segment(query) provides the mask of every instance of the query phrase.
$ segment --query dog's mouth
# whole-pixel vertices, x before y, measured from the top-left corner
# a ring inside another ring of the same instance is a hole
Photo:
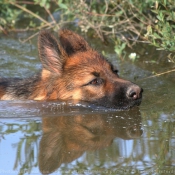
[[[123,103],[119,105],[115,105],[111,107],[108,108],[113,108],[123,110],[128,110],[136,106],[139,106],[141,104],[141,100],[136,100],[138,101],[133,101],[129,103]]]
[[[136,100],[138,101],[134,101],[134,102],[129,104],[127,107],[127,109],[129,109],[135,106],[140,106],[141,102],[141,100]]]
[[[118,110],[127,110],[133,108],[135,106],[139,106],[141,103],[142,99],[140,97],[139,99],[130,101],[131,100],[119,100],[118,103],[113,103],[107,100],[106,101],[102,100],[92,102],[88,102],[92,104],[93,104],[107,108],[110,108]]]

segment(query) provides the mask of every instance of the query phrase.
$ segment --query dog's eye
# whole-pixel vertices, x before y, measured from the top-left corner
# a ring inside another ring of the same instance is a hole
[[[89,83],[89,84],[94,85],[98,85],[102,84],[103,80],[99,78],[96,78],[90,82]]]
[[[118,71],[119,72],[116,68],[116,70],[113,70],[113,73],[117,75],[118,75]]]

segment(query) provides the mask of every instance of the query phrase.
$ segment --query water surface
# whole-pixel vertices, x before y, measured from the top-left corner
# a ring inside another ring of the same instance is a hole
[[[151,174],[175,174],[175,99],[175,90],[174,92],[175,77],[174,73],[169,74],[159,77],[144,79],[146,77],[152,75],[152,72],[160,72],[173,68],[174,65],[166,60],[166,53],[158,51],[150,47],[137,47],[131,52],[135,52],[141,57],[134,63],[127,59],[123,62],[116,58],[116,55],[107,47],[101,45],[100,50],[105,50],[106,56],[119,70],[120,76],[137,83],[144,89],[143,100],[141,106],[128,111],[121,111],[109,110],[81,103],[74,105],[69,102],[56,102],[12,101],[0,101],[0,174],[76,174],[85,174],[89,175],[94,174]],[[41,65],[37,56],[36,39],[29,43],[22,43],[17,40],[25,38],[26,34],[19,33],[14,35],[0,38],[0,77],[26,77],[30,76],[41,69]],[[130,49],[127,54],[131,54]]]

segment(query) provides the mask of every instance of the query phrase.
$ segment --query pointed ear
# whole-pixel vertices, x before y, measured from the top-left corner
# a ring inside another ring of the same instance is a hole
[[[66,55],[64,50],[58,43],[55,37],[51,35],[48,31],[41,31],[38,38],[38,44],[39,56],[42,63],[44,69],[48,70],[48,71],[56,73],[61,74],[62,70],[63,64],[65,60]]]
[[[84,38],[77,34],[69,30],[65,29],[59,31],[59,36],[60,42],[66,52],[69,56],[77,52],[83,52],[89,50],[91,50],[92,49],[85,40]]]

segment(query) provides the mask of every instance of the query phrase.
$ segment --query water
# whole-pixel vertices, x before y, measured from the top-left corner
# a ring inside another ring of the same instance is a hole
[[[121,62],[110,49],[102,46],[101,50],[105,50],[107,56],[118,68],[121,76],[139,84],[144,90],[142,103],[140,107],[136,107],[128,111],[119,111],[102,108],[84,103],[74,105],[70,102],[56,102],[14,101],[0,101],[0,174],[41,174],[41,172],[48,174],[84,174],[88,175],[95,174],[145,174],[175,174],[175,109],[175,93],[174,89],[175,77],[173,73],[158,77],[147,79],[144,78],[151,75],[153,71],[160,72],[173,68],[173,64],[167,61],[165,52],[156,51],[150,47],[138,47],[134,49],[140,57],[134,64],[130,61]],[[36,40],[31,43],[20,43],[17,38],[26,38],[26,33],[0,38],[0,77],[27,77],[38,71],[42,67],[37,57]],[[158,62],[152,62],[154,58]]]

